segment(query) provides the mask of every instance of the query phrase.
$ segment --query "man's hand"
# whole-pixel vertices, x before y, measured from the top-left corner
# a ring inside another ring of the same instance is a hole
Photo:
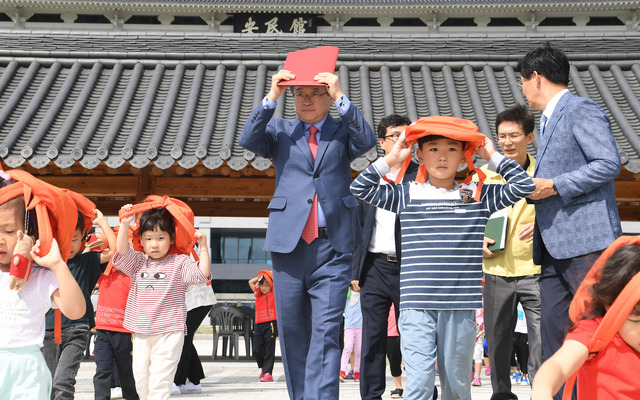
[[[388,166],[392,169],[396,166],[400,166],[406,158],[411,156],[412,152],[412,146],[409,146],[405,138],[404,131],[398,139],[389,153],[385,155],[384,159]]]
[[[534,193],[527,197],[533,200],[538,200],[542,199],[558,194],[553,188],[553,179],[537,178],[532,178],[536,186]]]
[[[351,290],[355,292],[360,292],[360,287],[358,283],[358,280],[352,280],[350,284]]]
[[[487,237],[484,237],[483,246],[483,257],[486,258],[490,258],[494,256],[495,254],[487,248],[489,247],[487,246],[494,244],[495,242],[496,241]]]
[[[271,101],[276,102],[279,97],[287,91],[287,86],[278,86],[278,83],[282,81],[288,81],[295,78],[295,75],[291,71],[285,70],[280,70],[279,72],[272,76],[272,81],[270,91],[266,97]]]
[[[485,138],[484,142],[483,142],[482,146],[478,147],[477,148],[477,154],[482,158],[487,161],[489,161],[495,152],[495,150],[494,146],[492,142],[489,138]]]
[[[518,234],[521,241],[526,241],[527,243],[531,242],[533,238],[534,224],[535,223],[530,223],[523,225],[523,227],[519,230]]]
[[[317,74],[314,78],[318,83],[324,83],[327,87],[327,91],[333,101],[335,101],[344,95],[341,89],[338,75],[326,72]]]

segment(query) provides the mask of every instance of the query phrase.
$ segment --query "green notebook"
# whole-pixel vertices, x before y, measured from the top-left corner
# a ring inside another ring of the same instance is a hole
[[[487,223],[484,236],[492,239],[496,242],[488,247],[488,249],[493,252],[504,250],[506,243],[508,220],[508,213],[506,209],[498,211],[491,215]]]

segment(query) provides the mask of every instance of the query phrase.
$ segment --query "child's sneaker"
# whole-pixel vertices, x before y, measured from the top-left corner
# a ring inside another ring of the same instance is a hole
[[[491,373],[491,369],[492,368],[488,367],[486,368],[485,369],[485,375],[489,376]]]
[[[353,376],[354,381],[359,382],[360,373],[359,372],[355,372],[354,371]]]
[[[528,378],[529,377],[523,376],[520,381],[520,385],[529,385],[530,383],[528,379]]]
[[[180,386],[179,388],[181,394],[190,393],[200,393],[202,392],[202,388],[201,384],[195,384],[191,382],[187,379],[185,384]]]
[[[354,378],[354,373],[352,369],[344,378],[346,380],[353,380]]]
[[[512,384],[516,384],[520,383],[520,382],[522,378],[522,374],[519,372],[514,372],[514,373],[511,379],[512,383]]]
[[[122,391],[121,387],[113,387],[115,388],[111,388],[110,394],[110,398],[113,399],[122,399],[123,397]]]
[[[270,373],[266,372],[260,380],[260,382],[272,382],[274,381],[272,375]]]
[[[172,387],[171,392],[172,396],[174,394],[181,394],[180,388],[174,383],[172,383]]]
[[[346,372],[341,370],[340,373],[339,378],[340,382],[344,382],[346,374]]]
[[[479,376],[474,376],[474,377],[471,383],[472,386],[481,386],[482,383]]]

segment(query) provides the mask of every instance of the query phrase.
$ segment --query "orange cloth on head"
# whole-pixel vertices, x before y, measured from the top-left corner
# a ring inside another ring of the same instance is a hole
[[[482,145],[486,137],[484,134],[480,133],[476,124],[469,120],[447,116],[433,116],[420,118],[414,122],[405,129],[405,139],[410,147],[417,143],[419,138],[431,135],[437,135],[465,142],[464,157],[470,172],[464,183],[470,183],[473,173],[477,173],[479,178],[478,187],[476,194],[476,201],[479,200],[481,185],[485,178],[485,174],[473,165],[472,157],[476,152],[476,148]],[[428,173],[423,163],[419,167],[415,181],[422,184],[426,182]],[[395,182],[400,183],[408,166],[411,161],[411,157],[406,158],[399,172]]]
[[[193,249],[197,241],[195,237],[194,218],[193,212],[189,206],[180,200],[166,196],[150,195],[142,203],[134,204],[130,211],[119,210],[119,219],[129,215],[140,214],[137,218],[137,225],[139,226],[141,213],[151,209],[165,207],[173,217],[175,226],[174,239],[174,243],[170,246],[169,254],[179,254],[192,255],[196,261],[199,261],[198,253]],[[132,236],[132,247],[139,252],[143,250],[139,236]]]

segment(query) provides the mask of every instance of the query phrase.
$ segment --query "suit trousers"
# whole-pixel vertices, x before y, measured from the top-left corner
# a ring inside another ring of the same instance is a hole
[[[350,280],[352,253],[340,253],[334,250],[328,239],[318,238],[309,244],[301,240],[291,253],[272,253],[275,300],[279,335],[284,369],[289,395],[292,400],[300,400],[335,399],[339,398],[339,376],[341,351],[339,345],[340,326]]]
[[[581,282],[602,252],[598,251],[577,257],[559,260],[552,257],[548,252],[545,246],[541,246],[542,255],[541,272],[539,281],[541,301],[541,329],[543,362],[552,356],[562,345],[567,331],[571,324],[568,311],[571,302]],[[555,400],[561,400],[564,385],[554,397]]]
[[[541,363],[542,354],[540,332],[540,315],[541,311],[540,298],[540,290],[538,284],[538,275],[533,275],[514,277],[506,277],[489,274],[485,274],[484,301],[484,322],[491,369],[491,380],[493,391],[492,400],[518,398],[511,390],[510,363],[513,345],[512,335],[514,331],[517,319],[517,303],[521,303],[525,314],[529,336],[529,351],[530,355],[528,369],[530,374],[529,381],[533,379]]]
[[[377,257],[369,253],[366,257],[363,267],[363,275],[361,291],[361,304],[363,323],[360,374],[360,392],[362,400],[380,399],[385,389],[388,317],[391,304],[394,304],[397,322],[399,315],[400,281],[398,265]]]

